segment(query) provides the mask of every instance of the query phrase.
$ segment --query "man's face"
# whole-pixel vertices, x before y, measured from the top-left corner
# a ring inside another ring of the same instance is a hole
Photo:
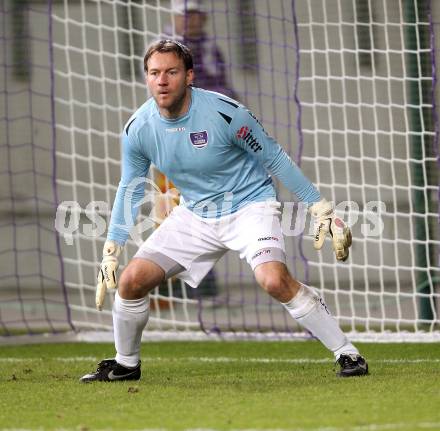
[[[172,114],[176,114],[182,106],[186,96],[186,90],[193,80],[193,73],[192,69],[186,71],[183,61],[174,52],[164,53],[155,52],[148,60],[148,70],[146,74],[146,82],[150,91],[156,102],[161,112],[164,111]]]
[[[197,11],[188,11],[183,15],[175,15],[175,30],[176,34],[183,36],[187,38],[197,39],[203,35],[206,20],[206,16],[204,13]]]

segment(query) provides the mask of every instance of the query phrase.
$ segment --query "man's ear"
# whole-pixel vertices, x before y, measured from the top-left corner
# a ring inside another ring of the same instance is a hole
[[[187,86],[191,85],[193,83],[194,79],[194,73],[193,69],[188,69],[186,73],[186,82]]]

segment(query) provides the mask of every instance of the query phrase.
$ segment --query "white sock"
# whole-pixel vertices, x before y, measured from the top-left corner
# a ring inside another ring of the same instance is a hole
[[[117,354],[115,358],[118,363],[126,367],[136,367],[139,361],[140,355],[140,349],[142,333],[148,321],[149,313],[149,304],[148,297],[135,300],[130,300],[122,299],[116,291],[113,309],[113,321],[115,345]]]
[[[350,353],[359,354],[358,350],[351,343],[339,327],[337,321],[330,313],[323,299],[310,287],[302,285],[295,297],[287,303],[282,303],[291,315],[298,323],[309,331],[324,344],[324,346],[333,352],[337,360],[342,353]]]

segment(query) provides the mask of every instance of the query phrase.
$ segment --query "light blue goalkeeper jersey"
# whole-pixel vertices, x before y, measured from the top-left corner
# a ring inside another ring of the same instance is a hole
[[[136,218],[139,203],[144,197],[145,178],[152,163],[173,182],[181,194],[181,204],[204,217],[219,217],[236,211],[248,203],[276,199],[271,175],[278,177],[284,185],[301,200],[310,204],[320,200],[320,194],[276,141],[268,135],[254,115],[241,104],[221,94],[192,87],[190,108],[184,116],[171,120],[161,116],[155,101],[151,98],[136,111],[124,127],[122,139],[122,175],[116,195],[109,228],[108,238],[124,245]]]

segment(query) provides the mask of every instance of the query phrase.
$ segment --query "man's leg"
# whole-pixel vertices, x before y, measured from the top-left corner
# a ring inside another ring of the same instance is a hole
[[[128,368],[136,367],[139,362],[141,340],[143,331],[148,321],[149,315],[149,308],[148,293],[158,285],[165,279],[165,271],[157,264],[151,261],[139,258],[133,258],[122,273],[119,282],[118,290],[116,293],[113,308],[113,321],[116,355],[115,359],[120,364]]]
[[[368,367],[356,348],[348,339],[339,327],[337,321],[330,313],[323,299],[312,289],[298,282],[290,276],[285,263],[273,261],[260,264],[254,270],[256,279],[260,286],[276,299],[281,302],[295,320],[309,331],[334,353],[336,359],[341,365],[341,371],[340,375],[345,376],[367,374]],[[354,366],[350,361],[355,361]],[[357,364],[358,358],[361,363]],[[366,364],[364,368],[362,361]],[[342,363],[347,360],[347,364]]]
[[[149,310],[148,293],[169,276],[181,271],[183,267],[160,253],[149,252],[143,252],[143,258],[135,258],[131,260],[121,275],[118,285],[113,308],[113,320],[116,355],[115,359],[106,359],[99,364],[96,372],[84,376],[79,380],[83,382],[125,380],[137,380],[141,377],[140,366],[140,349],[143,330],[148,322]]]

